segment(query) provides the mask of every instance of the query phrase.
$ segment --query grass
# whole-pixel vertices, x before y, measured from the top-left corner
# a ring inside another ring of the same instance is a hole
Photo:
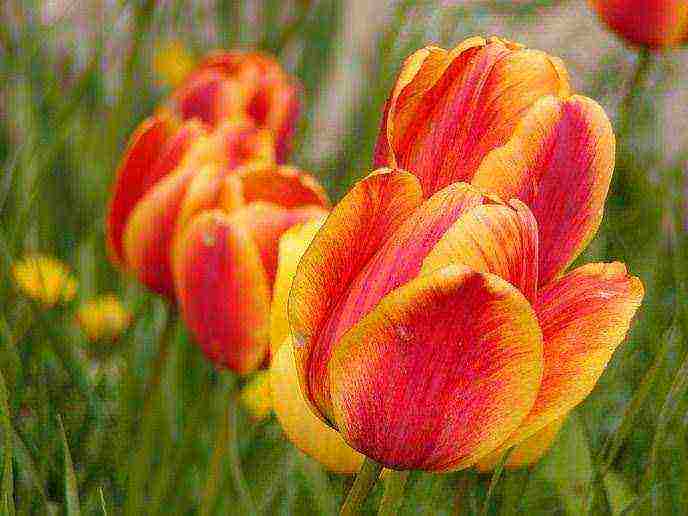
[[[169,91],[150,70],[157,43],[178,38],[197,56],[214,47],[255,47],[275,53],[303,83],[303,109],[293,162],[316,173],[336,200],[369,169],[383,103],[403,57],[432,39],[448,47],[470,33],[489,31],[495,19],[515,33],[535,16],[555,12],[554,2],[538,2],[518,8],[507,2],[483,2],[437,8],[438,2],[397,2],[364,55],[359,100],[344,116],[345,135],[325,157],[312,152],[319,137],[312,124],[331,79],[350,7],[345,2],[260,0],[245,3],[222,0],[212,3],[122,1],[90,22],[89,29],[69,33],[77,6],[49,24],[41,18],[42,2],[16,2],[11,23],[0,22],[0,167],[0,439],[2,512],[9,514],[233,514],[333,514],[340,506],[353,480],[328,473],[286,441],[274,417],[257,423],[233,399],[239,379],[210,366],[163,302],[114,269],[105,256],[103,220],[109,186],[126,139],[137,124]],[[413,472],[406,483],[400,514],[477,514],[485,508],[489,514],[677,514],[688,508],[688,361],[686,297],[688,262],[682,185],[687,147],[679,160],[665,160],[664,147],[654,139],[660,123],[655,99],[678,87],[672,76],[672,55],[637,57],[632,50],[615,49],[600,55],[596,75],[587,79],[584,93],[605,103],[618,131],[617,167],[602,229],[582,260],[621,260],[643,279],[648,294],[629,338],[613,359],[597,388],[569,419],[548,456],[530,471],[503,471],[498,483],[471,471],[439,476]],[[8,275],[12,263],[32,250],[54,255],[70,264],[79,282],[77,300],[46,311],[15,290]],[[118,342],[95,350],[74,325],[74,313],[79,301],[113,290],[134,313],[134,324]],[[380,482],[364,506],[371,512],[383,495]],[[620,59],[639,67],[638,77],[618,72]],[[555,55],[576,42],[562,40],[561,47],[544,49]]]

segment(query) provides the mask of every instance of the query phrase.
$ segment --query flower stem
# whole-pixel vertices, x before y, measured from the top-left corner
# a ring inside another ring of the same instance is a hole
[[[378,478],[383,467],[371,459],[367,457],[364,461],[353,485],[340,511],[340,516],[352,516],[360,513],[363,504]]]
[[[397,514],[402,502],[404,491],[410,472],[408,471],[389,471],[385,479],[385,488],[378,512],[378,516],[392,516]]]

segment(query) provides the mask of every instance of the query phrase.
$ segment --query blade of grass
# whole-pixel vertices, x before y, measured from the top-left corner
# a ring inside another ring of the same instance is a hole
[[[67,440],[61,416],[57,416],[64,457],[65,497],[65,506],[67,516],[81,516],[78,492],[77,481]]]
[[[13,459],[13,434],[8,399],[8,394],[5,381],[0,371],[0,424],[3,434],[3,462],[2,485],[1,490],[5,506],[5,513],[11,516],[15,514],[14,498]]]
[[[510,448],[503,453],[493,472],[488,490],[483,507],[481,512],[481,516],[486,516],[488,513],[492,497],[503,472],[505,465],[514,448]]]
[[[352,516],[362,513],[361,509],[371,491],[378,479],[383,467],[382,465],[366,457],[350,491],[340,511],[340,516]]]

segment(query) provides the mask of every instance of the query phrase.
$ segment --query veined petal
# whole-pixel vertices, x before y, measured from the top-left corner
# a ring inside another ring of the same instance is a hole
[[[269,165],[256,165],[243,168],[236,172],[241,181],[243,195],[247,203],[258,201],[267,201],[288,208],[309,205],[328,207],[329,203],[326,192],[313,176],[294,167]]]
[[[235,211],[232,215],[234,220],[245,227],[251,235],[260,253],[261,258],[270,286],[274,282],[278,260],[278,242],[283,233],[291,227],[297,224],[326,215],[327,211],[319,206],[304,206],[290,209],[274,204],[260,201],[249,204]]]
[[[272,356],[276,355],[277,349],[291,334],[289,326],[287,305],[291,287],[300,259],[325,221],[325,215],[304,223],[293,226],[280,237],[278,248],[278,264],[274,283],[270,316],[270,343]]]
[[[461,264],[477,271],[496,274],[518,288],[531,303],[535,300],[538,281],[538,231],[537,224],[530,210],[518,200],[513,200],[511,206],[497,205],[484,205],[473,208],[460,217],[428,254],[423,263],[423,271],[428,272],[440,269],[451,264]]]
[[[392,233],[342,294],[341,299],[323,327],[317,339],[318,359],[310,362],[309,379],[311,389],[322,391],[322,412],[331,419],[331,409],[329,405],[329,396],[327,366],[332,348],[339,339],[377,304],[385,295],[418,275],[424,259],[450,226],[466,211],[483,203],[486,198],[478,190],[465,183],[455,183],[436,193],[416,209],[397,230]]]
[[[632,319],[640,305],[645,291],[639,278],[628,275],[624,264],[616,262],[608,264],[601,263],[585,265],[572,271],[559,280],[551,283],[540,290],[535,307],[543,334],[544,342],[544,372],[541,387],[533,408],[517,431],[509,439],[507,446],[519,443],[570,411],[588,396],[602,374],[614,351],[626,336]]]
[[[505,466],[507,469],[516,469],[531,466],[537,463],[551,447],[561,428],[567,417],[563,416],[549,424],[530,437],[518,444],[510,454]],[[491,472],[499,462],[505,450],[501,448],[476,463],[476,468],[483,473]]]
[[[422,202],[422,193],[417,178],[411,174],[398,170],[380,169],[359,182],[335,207],[301,260],[293,283],[288,306],[290,323],[295,337],[295,354],[303,392],[319,414],[321,405],[329,402],[329,393],[323,381],[317,385],[310,385],[310,373],[315,363],[317,371],[329,353],[329,349],[322,350],[317,347],[317,341],[322,329],[351,283],[390,235],[405,221]]]
[[[353,474],[359,470],[364,457],[349,446],[338,432],[327,425],[313,414],[300,389],[292,345],[286,339],[273,357],[270,370],[273,401],[273,409],[286,435],[300,450],[320,463],[329,470],[341,474]]]
[[[250,373],[261,365],[268,351],[269,341],[269,311],[270,295],[267,279],[258,250],[247,228],[230,216],[219,210],[212,210],[203,212],[190,221],[176,240],[173,256],[176,291],[181,313],[185,322],[203,351],[210,360],[220,366],[227,367],[241,374]]]
[[[485,155],[508,141],[522,115],[540,98],[547,95],[569,95],[569,88],[566,73],[560,61],[538,51],[526,49],[495,38],[486,41],[479,38],[472,38],[450,52],[432,46],[419,51],[406,61],[392,94],[385,125],[391,164],[410,171],[419,176],[426,197],[452,183],[459,181],[470,181]],[[378,144],[378,157],[385,154]]]
[[[444,471],[468,467],[501,444],[518,426],[534,404],[542,374],[542,335],[533,309],[520,292],[496,276],[477,272],[461,266],[451,266],[434,273],[419,277],[389,294],[337,344],[329,367],[335,422],[346,441],[355,449],[392,469]]]
[[[473,184],[491,191],[504,198],[518,197],[529,206],[538,222],[539,238],[540,285],[546,284],[566,269],[587,245],[599,227],[614,166],[614,134],[610,123],[602,108],[592,100],[577,95],[564,100],[554,97],[543,98],[527,115],[508,144],[494,151],[485,158],[473,180]]]
[[[170,260],[170,249],[177,225],[177,218],[185,196],[195,172],[188,168],[182,168],[162,179],[137,203],[128,219],[123,236],[123,247],[126,267],[133,272],[142,283],[155,292],[174,300],[174,288]]]

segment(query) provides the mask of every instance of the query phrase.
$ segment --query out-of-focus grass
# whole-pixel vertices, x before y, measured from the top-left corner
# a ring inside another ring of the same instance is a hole
[[[491,31],[496,19],[511,32],[518,32],[534,17],[548,15],[565,2],[398,2],[386,12],[382,28],[360,55],[364,76],[358,100],[345,117],[345,136],[328,156],[314,156],[310,148],[320,136],[311,125],[330,80],[344,25],[352,22],[349,3],[332,1],[220,0],[205,3],[136,1],[107,3],[103,11],[94,8],[87,27],[73,32],[73,12],[46,23],[43,2],[11,2],[0,9],[0,77],[0,366],[8,403],[0,399],[2,443],[2,508],[22,514],[74,511],[77,490],[82,514],[234,513],[333,514],[352,481],[326,472],[287,442],[274,418],[254,424],[233,398],[238,378],[213,370],[163,303],[114,270],[107,259],[103,241],[103,219],[110,181],[129,133],[169,91],[151,71],[152,53],[161,41],[180,38],[197,56],[214,47],[254,47],[274,52],[303,83],[303,111],[292,161],[318,174],[335,199],[369,169],[383,103],[402,59],[429,40],[448,46],[475,32]],[[623,260],[646,284],[646,300],[630,338],[616,355],[592,396],[570,417],[550,454],[530,471],[506,471],[492,493],[489,514],[615,514],[680,513],[688,507],[688,426],[685,371],[688,318],[685,308],[688,262],[682,204],[684,167],[668,165],[657,142],[657,98],[675,87],[666,55],[649,60],[634,97],[611,114],[619,138],[616,176],[603,225],[584,260]],[[447,475],[410,474],[401,514],[479,513],[491,481],[470,471]],[[78,301],[47,311],[22,297],[10,284],[11,263],[31,250],[53,254],[70,264],[79,281]],[[76,328],[73,319],[77,302],[110,290],[119,293],[134,315],[134,325],[110,348],[91,353],[92,346]],[[618,67],[619,52],[603,55],[585,94],[616,107],[632,79]],[[366,507],[377,507],[382,493],[378,486]],[[624,59],[637,60],[629,49]]]

